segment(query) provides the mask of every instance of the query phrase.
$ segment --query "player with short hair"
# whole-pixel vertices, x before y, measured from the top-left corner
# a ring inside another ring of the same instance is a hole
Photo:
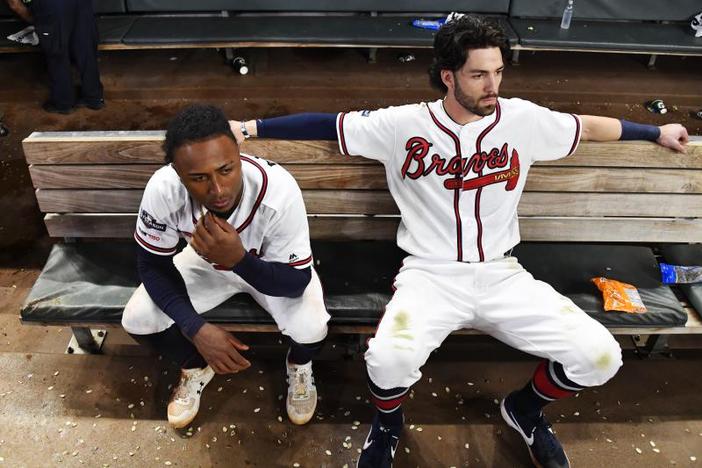
[[[287,411],[292,422],[303,425],[313,416],[317,401],[311,362],[326,337],[329,315],[325,309],[321,286],[313,265],[306,212],[301,192],[293,177],[278,164],[241,153],[222,110],[212,106],[194,105],[184,109],[169,123],[164,144],[166,165],[154,173],[144,191],[134,236],[138,244],[138,271],[143,284],[134,292],[123,313],[122,326],[139,342],[150,346],[177,363],[182,369],[181,377],[168,405],[168,422],[176,428],[186,427],[198,413],[201,393],[214,374],[236,373],[249,367],[250,363],[240,352],[250,349],[231,334],[199,316],[238,293],[247,293],[272,316],[281,332],[292,340],[286,361],[288,382]],[[177,254],[180,237],[189,243]]]
[[[475,328],[525,352],[543,358],[530,382],[501,401],[501,413],[506,422],[522,436],[536,466],[567,467],[570,462],[541,410],[549,403],[610,380],[622,364],[620,347],[607,329],[546,283],[534,279],[509,253],[520,240],[517,209],[530,166],[537,161],[561,159],[575,152],[580,140],[605,141],[643,139],[683,152],[688,132],[680,125],[648,126],[611,118],[556,112],[523,99],[498,97],[508,40],[498,25],[479,16],[467,15],[446,23],[434,37],[434,62],[429,73],[432,85],[446,94],[438,101],[375,110],[335,114],[304,114],[231,124],[238,138],[253,136],[298,139],[312,138],[337,140],[344,157],[359,155],[381,162],[385,167],[389,189],[402,214],[397,236],[398,245],[409,254],[394,281],[395,292],[364,355],[372,400],[377,411],[357,465],[361,467],[391,467],[404,422],[401,405],[411,386],[421,378],[420,368],[451,332],[463,328]]]

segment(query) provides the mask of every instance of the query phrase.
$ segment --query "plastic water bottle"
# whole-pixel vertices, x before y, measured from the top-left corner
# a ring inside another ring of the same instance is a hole
[[[574,0],[568,0],[567,4],[563,12],[561,24],[561,29],[569,29],[571,21],[573,14],[574,4]]]
[[[672,265],[664,263],[659,264],[662,276],[662,282],[665,284],[673,284],[698,283],[702,282],[702,266],[688,266]]]

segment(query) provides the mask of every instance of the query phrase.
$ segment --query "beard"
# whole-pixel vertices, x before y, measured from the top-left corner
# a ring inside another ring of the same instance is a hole
[[[499,97],[496,93],[480,96],[477,98],[473,98],[464,93],[457,79],[455,81],[455,90],[454,95],[457,102],[467,110],[476,115],[483,117],[490,115],[495,111],[496,104],[480,105],[480,100],[493,97],[495,98]]]

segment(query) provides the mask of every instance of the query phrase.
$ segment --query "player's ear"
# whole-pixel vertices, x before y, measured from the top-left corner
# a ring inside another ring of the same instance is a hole
[[[448,89],[452,91],[455,87],[455,81],[454,83],[455,78],[454,74],[455,73],[450,70],[446,69],[442,69],[440,72],[440,76],[442,81],[446,86]]]

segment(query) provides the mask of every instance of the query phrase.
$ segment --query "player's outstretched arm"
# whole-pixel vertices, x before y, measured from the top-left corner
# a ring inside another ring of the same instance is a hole
[[[683,153],[687,152],[685,146],[688,141],[688,134],[685,127],[677,123],[658,126],[634,123],[626,120],[599,116],[581,115],[582,129],[581,140],[593,141],[638,140],[646,140],[655,142],[662,146]]]
[[[300,140],[337,140],[336,122],[337,114],[327,113],[303,113],[266,119],[242,121],[230,120],[229,124],[239,144],[249,137],[255,137]]]

